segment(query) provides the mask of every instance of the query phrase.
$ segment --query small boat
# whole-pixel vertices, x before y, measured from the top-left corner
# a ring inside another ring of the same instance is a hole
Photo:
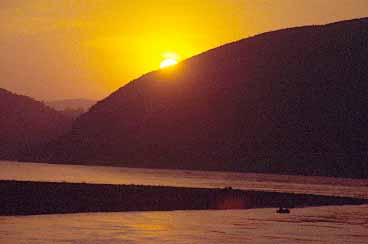
[[[291,211],[287,208],[284,208],[280,207],[276,212],[280,214],[289,214],[290,212]]]

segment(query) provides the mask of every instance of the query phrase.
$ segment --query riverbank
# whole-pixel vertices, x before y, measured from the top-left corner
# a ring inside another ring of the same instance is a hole
[[[286,207],[290,208],[314,206],[360,204],[367,204],[368,200],[355,198],[325,196],[317,195],[238,190],[229,188],[221,189],[174,187],[160,186],[126,185],[96,184],[40,182],[22,181],[0,181],[0,215],[23,215],[67,213],[98,212],[146,211],[190,210],[221,209],[229,209],[270,208]]]

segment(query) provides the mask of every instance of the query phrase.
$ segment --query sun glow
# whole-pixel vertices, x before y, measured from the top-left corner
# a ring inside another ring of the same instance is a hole
[[[162,54],[163,61],[160,64],[160,68],[162,69],[167,67],[172,66],[177,64],[179,59],[180,59],[178,54],[174,52],[166,52]]]
[[[177,64],[177,60],[170,58],[166,58],[168,59],[163,60],[160,65],[161,70],[163,68],[164,68],[175,65]]]

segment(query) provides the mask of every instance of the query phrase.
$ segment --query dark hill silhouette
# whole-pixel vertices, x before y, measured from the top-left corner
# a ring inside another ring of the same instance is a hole
[[[149,73],[131,82],[92,107],[88,112],[77,119],[71,132],[55,143],[49,145],[44,154],[39,155],[37,159],[53,162],[95,163],[141,167],[150,167],[227,170],[355,177],[367,177],[368,116],[367,112],[368,98],[368,18],[325,25],[293,28],[266,33],[225,45],[186,60],[174,67]]]
[[[71,120],[54,110],[46,106],[42,103],[25,96],[17,95],[0,88],[0,160],[17,160],[22,155],[32,153],[40,147],[59,136],[65,134],[67,129],[70,129],[71,125]]]

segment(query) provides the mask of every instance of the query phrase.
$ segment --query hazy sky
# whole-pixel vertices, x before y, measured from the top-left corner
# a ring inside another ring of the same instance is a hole
[[[263,32],[293,26],[320,24],[341,20],[368,16],[368,0],[159,0],[7,0],[0,0],[0,87],[22,94],[28,95],[41,100],[49,100],[65,98],[87,98],[100,99],[111,93],[112,91],[144,73],[157,69],[167,52],[175,52],[183,59],[217,46]]]

